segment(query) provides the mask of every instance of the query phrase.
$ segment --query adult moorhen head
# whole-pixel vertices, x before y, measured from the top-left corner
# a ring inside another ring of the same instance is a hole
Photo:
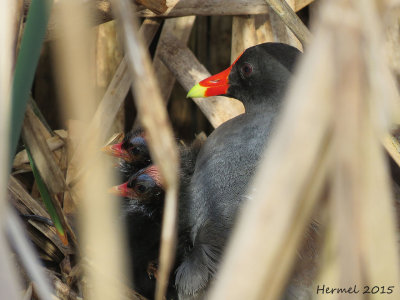
[[[239,100],[244,104],[246,112],[251,112],[255,109],[258,109],[258,105],[273,104],[272,101],[280,101],[286,89],[288,80],[293,70],[297,56],[300,52],[297,48],[281,43],[264,43],[246,49],[233,63],[229,68],[198,83],[189,92],[187,97],[195,98],[222,95],[234,98]]]
[[[215,274],[223,251],[242,201],[246,199],[246,193],[270,134],[275,120],[279,114],[280,107],[300,51],[288,45],[277,43],[264,43],[245,50],[229,68],[200,82],[189,91],[188,97],[203,97],[222,95],[233,97],[243,102],[246,112],[226,122],[216,129],[208,138],[198,154],[193,175],[190,180],[189,195],[185,201],[186,208],[180,211],[180,219],[188,223],[183,225],[190,229],[190,242],[184,255],[183,261],[177,269],[175,282],[180,299],[199,299],[203,298],[210,281]]]

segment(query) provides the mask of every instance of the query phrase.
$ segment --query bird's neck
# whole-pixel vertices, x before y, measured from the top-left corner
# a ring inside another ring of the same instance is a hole
[[[285,87],[279,88],[275,87],[274,90],[265,90],[262,95],[256,95],[250,99],[245,99],[242,101],[244,105],[246,113],[274,113],[279,111],[282,105],[284,96],[285,96],[285,92],[286,88]]]

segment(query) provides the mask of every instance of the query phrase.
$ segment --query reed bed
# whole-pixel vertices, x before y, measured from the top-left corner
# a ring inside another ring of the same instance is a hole
[[[196,119],[197,123],[184,133],[191,142],[200,131],[208,132],[244,111],[241,102],[221,96],[192,100],[196,105],[189,108],[182,92],[211,74],[205,66],[220,68],[199,57],[225,55],[227,64],[250,46],[271,41],[291,44],[304,52],[298,66],[285,101],[284,109],[252,183],[248,199],[243,206],[216,278],[206,299],[281,299],[289,283],[310,287],[305,295],[292,295],[291,299],[400,299],[399,231],[400,192],[400,145],[399,141],[400,107],[399,89],[400,85],[400,5],[399,1],[335,0],[167,0],[98,0],[94,1],[4,0],[0,3],[0,139],[0,299],[146,299],[129,286],[127,263],[128,257],[116,199],[106,191],[116,182],[112,164],[99,150],[110,138],[119,139],[123,130],[139,124],[146,130],[152,157],[162,173],[166,191],[155,299],[164,300],[174,261],[177,238],[177,214],[179,183],[179,163],[177,142],[180,138],[179,119]],[[45,88],[36,65],[47,56],[42,43],[50,50],[57,102],[52,99],[40,100],[41,87]],[[207,32],[204,20],[210,25],[214,19],[230,24],[228,33],[214,25],[214,33]],[[217,36],[222,45],[213,45],[195,36]],[[102,43],[94,40],[104,30],[111,30]],[[223,34],[228,34],[230,45],[222,44]],[[346,292],[329,292],[329,288],[343,288]]]

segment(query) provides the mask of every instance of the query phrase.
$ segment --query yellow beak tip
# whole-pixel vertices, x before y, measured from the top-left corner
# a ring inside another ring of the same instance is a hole
[[[197,84],[191,88],[187,95],[187,98],[198,98],[205,97],[205,92],[206,94],[207,87],[200,86],[199,82],[198,84]]]

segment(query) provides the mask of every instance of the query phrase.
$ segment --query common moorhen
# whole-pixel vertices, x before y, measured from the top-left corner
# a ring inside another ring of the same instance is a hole
[[[121,159],[119,164],[118,169],[122,177],[122,181],[125,182],[134,174],[140,170],[150,165],[151,163],[150,151],[149,151],[145,137],[145,132],[140,128],[131,131],[124,136],[123,140],[119,143],[108,145],[102,149],[108,154]]]
[[[221,125],[209,136],[198,155],[193,175],[190,180],[189,195],[184,201],[187,208],[182,212],[187,214],[180,217],[190,229],[190,247],[184,255],[183,261],[177,269],[175,282],[180,299],[199,299],[203,297],[210,280],[216,272],[221,255],[241,204],[245,200],[248,187],[257,167],[261,155],[270,135],[273,125],[282,105],[282,101],[294,68],[296,59],[301,52],[295,48],[282,43],[265,43],[247,49],[229,68],[200,82],[189,91],[188,97],[204,97],[218,95],[230,96],[239,100],[244,104],[245,113],[234,118]]]
[[[131,266],[130,268],[133,281],[133,288],[140,294],[152,300],[154,296],[157,273],[157,264],[159,253],[161,229],[162,214],[164,202],[164,190],[160,173],[156,166],[152,165],[141,170],[129,178],[128,182],[112,188],[111,192],[121,196],[121,212],[127,231],[127,235]],[[176,299],[176,293],[171,284],[168,289],[168,299]]]
[[[112,191],[123,198],[121,214],[125,216],[126,225],[128,229],[128,236],[133,264],[132,270],[135,286],[138,286],[137,291],[152,299],[154,280],[145,277],[143,271],[148,259],[141,254],[150,253],[153,258],[152,262],[156,262],[158,258],[158,249],[160,241],[162,215],[164,199],[164,192],[160,175],[157,168],[152,164],[144,132],[141,128],[128,133],[120,143],[103,148],[107,154],[120,158],[119,169],[125,183],[113,188]],[[188,194],[187,190],[194,168],[197,155],[205,139],[204,134],[199,134],[190,146],[178,143],[180,158],[179,176],[180,180],[180,199],[186,199]],[[180,225],[179,242],[183,244],[187,244],[189,229],[185,226]],[[174,298],[174,289],[171,284],[168,291],[169,299]],[[178,247],[176,258],[177,263],[182,255],[182,247]],[[183,201],[178,210],[184,210],[186,206]],[[137,267],[136,265],[139,258],[141,262]],[[182,225],[186,226],[187,222],[181,222]]]
[[[124,197],[122,208],[122,213],[126,215],[132,212],[137,212],[157,220],[161,218],[161,216],[164,198],[164,189],[162,183],[161,175],[158,169],[155,165],[151,165],[130,176],[128,181],[118,186],[113,187],[111,190],[114,194]]]
[[[104,147],[103,151],[112,156],[120,158],[119,170],[122,175],[123,182],[125,182],[134,174],[140,170],[150,165],[152,162],[146,139],[144,130],[140,128],[127,133],[121,142]],[[180,156],[180,167],[181,177],[190,176],[193,172],[197,155],[201,147],[204,142],[205,138],[202,134],[199,134],[190,146],[178,142],[178,148]]]

